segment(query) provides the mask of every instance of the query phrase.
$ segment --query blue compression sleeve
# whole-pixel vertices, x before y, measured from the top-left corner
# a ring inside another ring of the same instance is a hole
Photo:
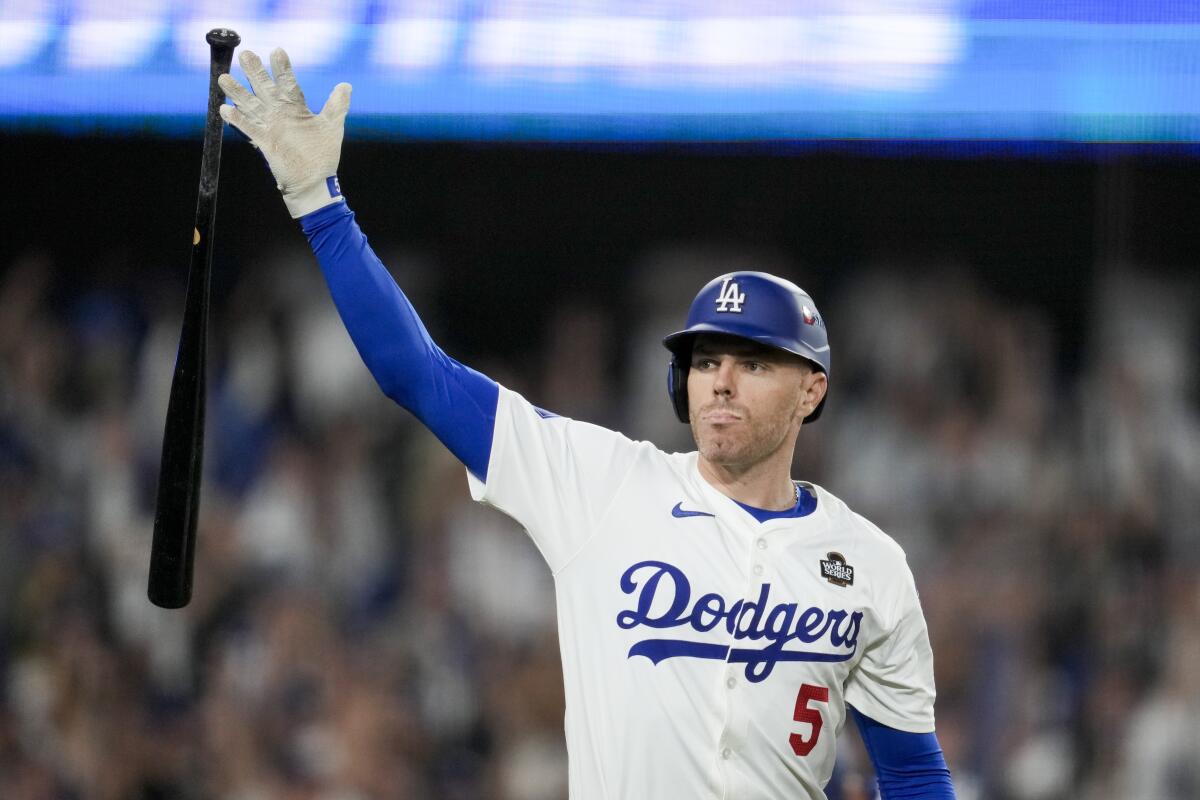
[[[496,382],[449,357],[433,342],[415,310],[371,248],[348,206],[338,202],[302,217],[301,225],[318,260],[341,318],[364,362],[385,394],[413,414],[434,433],[475,476],[486,480],[499,391]]]
[[[914,733],[902,731],[886,726],[862,714],[856,709],[850,708],[875,770],[882,800],[954,800],[955,793],[951,777],[935,733]]]

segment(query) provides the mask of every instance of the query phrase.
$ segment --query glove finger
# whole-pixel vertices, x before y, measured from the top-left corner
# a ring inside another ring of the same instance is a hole
[[[261,102],[238,81],[227,73],[218,76],[218,84],[227,97],[243,110],[248,112],[253,113],[261,108]]]
[[[261,60],[253,51],[245,50],[239,54],[239,61],[256,95],[264,101],[274,101],[276,94],[276,87]]]
[[[307,110],[306,102],[302,91],[298,85],[290,60],[286,52],[281,48],[277,48],[270,54],[271,70],[281,97],[298,104]]]
[[[336,85],[329,96],[320,113],[321,118],[341,124],[348,112],[352,88],[351,84],[343,82]]]
[[[223,105],[219,107],[219,112],[224,121],[235,127],[249,138],[253,144],[263,136],[264,128],[235,106]]]

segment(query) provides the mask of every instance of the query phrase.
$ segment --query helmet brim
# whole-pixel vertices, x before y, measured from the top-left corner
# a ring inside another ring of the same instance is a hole
[[[702,334],[712,334],[732,336],[750,341],[795,355],[810,363],[815,369],[824,373],[828,373],[818,354],[803,343],[792,341],[746,326],[720,326],[707,323],[700,323],[668,335],[661,342],[679,360],[690,358],[695,338]]]

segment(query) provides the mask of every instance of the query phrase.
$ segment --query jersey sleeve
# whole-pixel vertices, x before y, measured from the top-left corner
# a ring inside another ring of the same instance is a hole
[[[850,675],[845,690],[845,701],[868,717],[892,728],[915,733],[934,732],[934,707],[935,691],[932,653],[926,625],[911,572],[903,561],[898,579],[888,593],[878,601],[884,609],[894,609],[884,617],[890,624],[877,639],[869,643],[863,657]]]
[[[495,429],[485,480],[472,473],[467,474],[473,498],[499,509],[523,525],[554,572],[558,573],[584,545],[605,518],[614,499],[646,445],[632,441],[612,430],[548,413],[537,408],[520,395],[501,386],[496,408]]]

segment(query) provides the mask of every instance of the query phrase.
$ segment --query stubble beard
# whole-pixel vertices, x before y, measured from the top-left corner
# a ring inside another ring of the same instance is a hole
[[[692,415],[691,425],[693,436],[700,456],[713,465],[734,469],[744,469],[762,462],[775,453],[786,442],[788,431],[788,414],[778,414],[766,419],[760,419],[750,415],[746,409],[738,407],[733,408],[743,419],[731,425],[723,426],[718,429],[700,419],[709,406]]]

